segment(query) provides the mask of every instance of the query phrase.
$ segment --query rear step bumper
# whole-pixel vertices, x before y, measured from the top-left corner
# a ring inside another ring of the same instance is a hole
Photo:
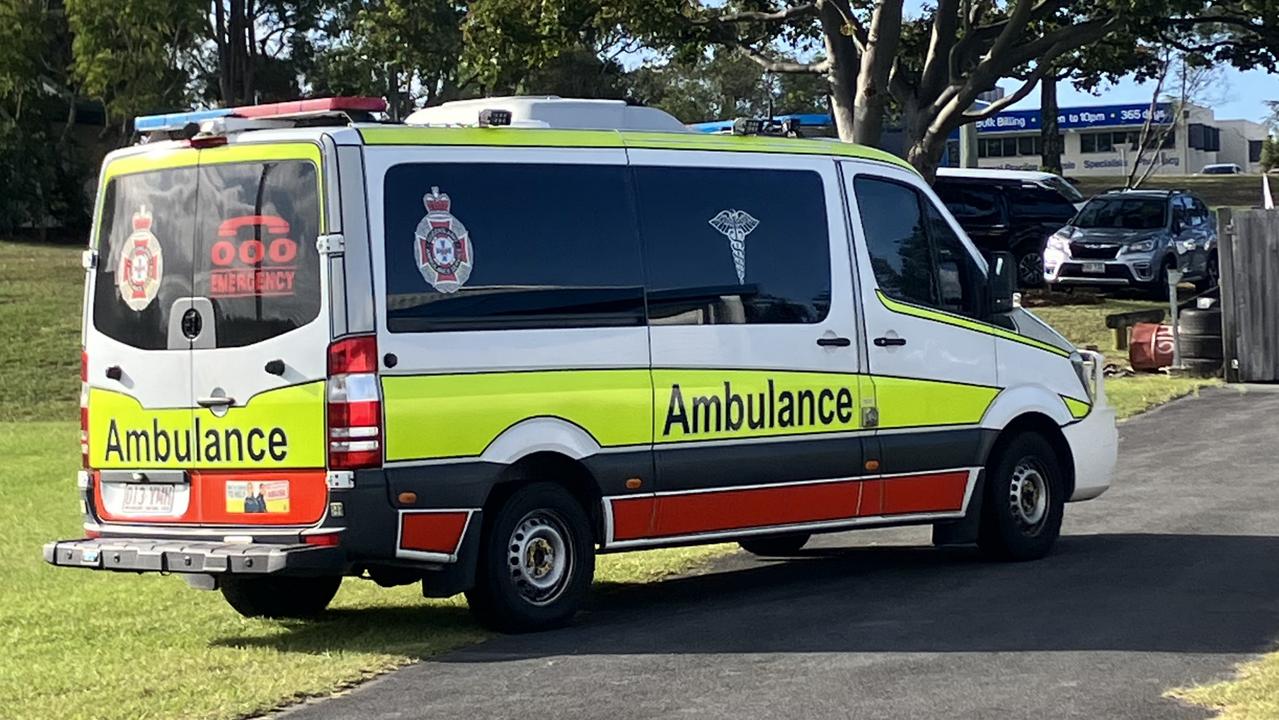
[[[130,572],[150,572],[261,575],[282,573],[304,575],[338,574],[344,570],[344,552],[338,547],[300,544],[226,543],[138,538],[102,538],[58,541],[44,544],[43,551],[45,561],[56,566]]]

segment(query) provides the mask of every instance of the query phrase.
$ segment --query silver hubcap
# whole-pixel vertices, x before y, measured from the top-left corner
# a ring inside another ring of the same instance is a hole
[[[1013,516],[1025,532],[1036,532],[1047,516],[1049,501],[1049,488],[1047,480],[1042,470],[1030,460],[1023,460],[1013,470],[1009,493],[1009,502]]]
[[[558,516],[547,510],[535,510],[525,515],[512,532],[508,545],[508,559],[512,581],[525,599],[534,605],[544,605],[552,602],[563,592],[570,575],[572,559],[572,547],[570,537]]]

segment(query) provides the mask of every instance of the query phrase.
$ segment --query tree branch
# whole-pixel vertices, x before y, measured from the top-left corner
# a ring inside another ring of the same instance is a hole
[[[1042,62],[1037,64],[1035,70],[1031,72],[1018,90],[1011,94],[992,102],[985,108],[977,112],[965,112],[960,116],[966,121],[977,121],[985,119],[994,115],[1011,105],[1025,98],[1051,69],[1051,62]]]
[[[827,58],[815,63],[806,63],[791,61],[782,61],[774,60],[745,45],[735,44],[734,47],[767,72],[795,74],[824,74],[831,68],[831,60]]]
[[[770,12],[764,11],[750,11],[744,10],[711,17],[694,18],[690,21],[695,25],[725,24],[755,22],[766,23],[780,23],[794,18],[817,13],[818,9],[816,2],[807,2],[801,4]]]

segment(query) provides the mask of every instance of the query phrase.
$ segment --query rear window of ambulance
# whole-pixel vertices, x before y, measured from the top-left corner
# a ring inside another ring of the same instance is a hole
[[[315,320],[321,307],[320,266],[315,242],[320,226],[315,166],[303,161],[222,164],[146,172],[113,178],[105,188],[99,230],[99,256],[93,298],[94,327],[108,337],[141,349],[180,349],[186,346],[172,311],[175,301],[190,297],[209,298],[214,310],[213,330],[217,347],[240,347],[279,335]]]

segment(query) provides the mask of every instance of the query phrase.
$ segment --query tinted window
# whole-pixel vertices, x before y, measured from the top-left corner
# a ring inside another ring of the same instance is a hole
[[[644,322],[642,266],[624,167],[584,165],[467,164],[423,163],[394,166],[386,174],[384,184],[387,322],[391,332],[515,328],[639,325]]]
[[[239,347],[268,339],[305,325],[317,317],[321,306],[320,264],[316,241],[320,229],[316,169],[310,161],[205,165],[200,168],[196,255],[194,266],[195,295],[209,298],[214,307],[217,347]]]
[[[925,221],[921,213],[920,196],[913,188],[893,182],[858,176],[854,181],[855,194],[873,270],[880,289],[891,297],[927,305],[937,305],[932,280],[932,264]]]
[[[1167,222],[1166,212],[1167,200],[1160,198],[1134,198],[1103,197],[1090,200],[1080,212],[1073,223],[1076,227],[1085,228],[1131,229],[1141,230],[1158,229],[1166,226]]]
[[[1075,207],[1056,191],[1034,186],[1028,187],[1008,187],[1010,213],[1015,217],[1036,220],[1047,220],[1065,222],[1075,214]]]
[[[141,349],[166,349],[170,312],[175,300],[191,296],[191,259],[197,196],[197,172],[193,167],[115,177],[105,187],[99,227],[98,257],[93,294],[93,323],[99,331],[116,340]]]
[[[982,272],[961,240],[937,209],[927,199],[922,199],[928,219],[936,257],[938,301],[941,308],[953,312],[974,316],[979,313],[980,307]]]
[[[638,195],[646,272],[649,284],[648,311],[654,324],[814,323],[824,318],[830,306],[830,244],[822,181],[817,172],[803,171],[652,167],[633,168]]]
[[[939,197],[959,222],[965,225],[995,225],[1001,222],[999,191],[992,185],[982,186],[975,183],[957,182],[939,179],[934,187]]]

